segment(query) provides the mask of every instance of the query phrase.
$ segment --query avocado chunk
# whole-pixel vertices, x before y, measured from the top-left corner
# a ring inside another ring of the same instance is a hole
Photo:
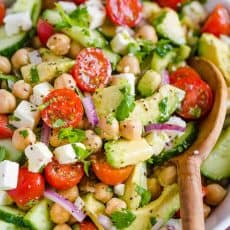
[[[230,178],[230,156],[229,152],[230,148],[230,127],[227,128],[227,129],[223,131],[219,139],[211,153],[210,153],[208,157],[203,163],[201,167],[201,171],[203,175],[211,179],[215,180],[219,180],[227,178]]]
[[[93,194],[89,193],[82,198],[84,202],[84,206],[86,213],[92,220],[96,226],[97,226],[98,230],[104,230],[103,226],[99,223],[98,218],[99,215],[103,213],[104,213],[105,207],[102,203],[98,201],[94,198]]]
[[[139,82],[137,88],[140,94],[144,97],[150,96],[157,90],[160,85],[161,81],[161,75],[156,72],[152,70],[148,70],[142,77]]]
[[[146,179],[147,171],[146,164],[145,162],[141,162],[136,165],[131,175],[128,179],[125,186],[125,192],[123,197],[122,197],[125,202],[126,202],[128,209],[136,209],[140,206],[141,198],[140,194],[137,193],[137,186],[139,186],[145,189],[147,189],[147,177]]]
[[[112,166],[116,168],[120,168],[125,167],[129,165],[134,165],[138,163],[143,162],[150,158],[152,155],[152,149],[151,147],[144,138],[141,138],[143,139],[127,141],[129,140],[120,139],[115,141],[110,141],[105,144],[105,152],[108,163]]]
[[[21,72],[23,77],[25,81],[32,84],[36,84],[42,82],[49,81],[53,79],[63,73],[67,72],[72,68],[75,63],[75,61],[68,58],[61,58],[63,59],[53,61],[43,62],[39,64],[35,65],[36,64],[29,64],[21,68]]]
[[[168,119],[176,110],[180,105],[180,104],[184,97],[185,93],[184,91],[171,85],[163,85],[159,90],[159,92],[155,93],[153,96],[142,99],[136,101],[136,105],[132,113],[130,114],[129,119],[138,120],[140,120],[143,126],[147,125],[151,123],[162,122]]]
[[[153,20],[153,24],[156,29],[157,33],[161,36],[170,40],[175,44],[180,45],[185,44],[185,32],[184,34],[183,28],[180,22],[178,15],[174,10],[168,8],[163,10],[162,10],[157,17]]]
[[[223,74],[227,82],[228,86],[230,86],[230,49],[227,44],[226,44],[214,36],[215,35],[204,33],[201,37],[199,41],[198,48],[198,52],[199,56],[206,58],[211,61],[219,67]]]

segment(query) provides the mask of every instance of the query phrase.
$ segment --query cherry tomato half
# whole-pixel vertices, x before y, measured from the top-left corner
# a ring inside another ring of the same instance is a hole
[[[133,166],[128,166],[120,169],[114,168],[108,164],[104,158],[101,158],[97,156],[97,157],[94,158],[92,162],[92,167],[93,171],[99,180],[100,180],[104,183],[111,186],[119,184],[127,180],[133,169]]]
[[[86,220],[81,223],[80,224],[80,230],[97,230],[97,227],[90,221]]]
[[[87,1],[85,0],[72,0],[78,5],[79,5]]]
[[[209,16],[202,29],[202,32],[205,32],[213,34],[217,36],[218,37],[222,34],[229,35],[230,33],[230,17],[226,8],[225,8],[220,4],[218,4],[215,8],[211,15]]]
[[[6,5],[2,2],[0,2],[0,25],[3,24],[3,20],[5,16],[6,11],[5,6]]]
[[[63,190],[68,189],[78,184],[84,175],[84,170],[82,164],[76,163],[78,164],[60,164],[56,161],[52,161],[46,166],[44,170],[45,174],[45,178],[48,183],[53,187],[57,189]]]
[[[46,45],[46,44],[48,40],[55,32],[53,26],[46,21],[41,19],[39,19],[37,25],[37,33],[40,40],[42,44]]]
[[[18,183],[16,188],[8,191],[9,196],[20,206],[24,206],[29,205],[31,201],[32,203],[37,200],[43,195],[45,186],[45,182],[43,176],[41,175],[42,174],[29,172],[27,168],[20,168],[19,170]]]
[[[114,24],[119,25],[126,25],[130,27],[134,27],[140,20],[141,19],[142,5],[140,1],[141,0],[106,0],[106,8],[107,14],[110,19]]]
[[[83,114],[83,107],[80,99],[76,93],[72,90],[68,89],[56,89],[51,92],[45,97],[44,101],[44,105],[48,105],[42,110],[41,114],[43,121],[50,127],[56,128],[73,126],[71,127],[73,127],[77,126],[80,121],[82,120]]]
[[[175,10],[179,7],[178,6],[182,3],[182,0],[157,0],[157,3],[162,7],[169,7]]]
[[[97,88],[102,87],[104,87],[109,81],[109,77],[111,76],[112,68],[111,70],[111,65],[109,61],[105,56],[101,50],[96,48],[85,48],[87,49],[83,49],[78,55],[77,58],[76,63],[72,71],[73,77],[74,77],[78,87],[83,91],[86,92],[94,92]]]
[[[5,115],[0,115],[0,139],[7,138],[8,138],[12,137],[13,133],[13,132],[8,126],[8,117]]]

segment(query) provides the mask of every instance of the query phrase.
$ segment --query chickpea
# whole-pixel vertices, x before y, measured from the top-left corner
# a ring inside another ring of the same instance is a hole
[[[177,179],[177,171],[175,166],[174,165],[170,165],[165,167],[164,167],[159,171],[158,176],[159,183],[163,186],[172,185],[170,184],[176,183]]]
[[[227,192],[226,191],[223,187],[218,184],[209,184],[206,188],[206,192],[205,201],[207,204],[215,206],[219,204],[225,197]]]
[[[211,211],[211,208],[207,205],[205,203],[203,204],[204,218],[207,218],[209,215]]]
[[[72,229],[69,225],[65,224],[58,224],[60,225],[56,225],[53,229],[54,230],[71,230]]]
[[[84,140],[83,145],[84,143],[87,149],[88,149],[94,153],[98,152],[102,147],[102,139],[91,130],[86,130],[85,135],[86,135],[86,139]]]
[[[76,58],[79,53],[83,48],[83,46],[81,44],[74,41],[71,41],[70,50],[69,49],[69,54],[68,54],[71,58],[76,59]]]
[[[18,69],[25,65],[29,64],[30,63],[29,54],[30,49],[26,48],[22,48],[15,52],[11,59],[12,64],[15,69]]]
[[[32,93],[32,89],[31,85],[27,83],[23,80],[18,80],[20,81],[15,82],[12,89],[12,93],[17,97],[21,99],[28,99],[29,97]]]
[[[47,42],[47,46],[54,54],[59,55],[65,55],[69,52],[70,46],[70,38],[67,36],[63,34],[60,34],[56,33],[49,38]]]
[[[116,34],[116,26],[113,24],[108,20],[106,20],[104,24],[101,26],[100,31],[104,34],[109,37],[114,37]]]
[[[42,44],[38,36],[34,36],[32,42],[32,44],[33,48],[38,49],[42,47]]]
[[[160,195],[162,191],[162,187],[161,186],[156,178],[148,178],[147,181],[148,189],[151,193],[152,194],[152,198],[153,200],[157,199]]]
[[[89,193],[87,192],[93,193],[95,192],[95,188],[96,182],[91,179],[87,178],[89,177],[85,177],[80,181],[79,186],[79,190],[84,193]]]
[[[153,2],[145,2],[143,3],[142,14],[144,19],[148,19],[148,21],[152,22],[153,18],[154,20],[155,15],[159,14],[157,13],[161,11],[161,9],[158,4],[157,4]]]
[[[125,138],[129,140],[140,139],[142,135],[142,125],[140,121],[134,120],[125,120],[120,122],[120,135]]]
[[[97,185],[96,183],[95,189],[95,193],[94,195],[96,199],[104,203],[108,202],[111,198],[112,200],[113,194],[112,189],[107,185],[102,183],[98,183]]]
[[[22,151],[28,146],[28,145],[33,144],[36,142],[36,136],[30,128],[19,128],[14,131],[12,138],[12,143],[17,150]]]
[[[0,73],[9,74],[11,71],[11,64],[9,60],[7,60],[9,59],[3,56],[0,56]]]
[[[11,93],[4,89],[0,89],[0,114],[5,114],[10,113],[14,111],[16,107],[16,100],[15,96]]]
[[[154,43],[154,44],[157,43],[158,39],[155,29],[154,30],[153,26],[149,25],[145,25],[141,27],[136,31],[135,36],[135,38],[144,39],[144,40],[148,40]]]
[[[118,211],[122,211],[120,210],[125,209],[127,208],[127,204],[122,200],[117,198],[113,198],[107,202],[105,212],[106,214],[111,215],[113,212]]]
[[[49,142],[51,146],[56,147],[66,144],[70,143],[67,141],[69,140],[64,139],[61,139],[57,136],[59,136],[59,130],[55,129],[53,130],[52,131],[50,137]]]
[[[131,55],[127,55],[123,57],[119,62],[117,66],[117,71],[121,73],[128,73],[139,74],[140,72],[140,64],[138,59],[137,58],[137,57]]]
[[[53,222],[57,224],[63,224],[69,220],[70,218],[70,213],[68,212],[58,204],[56,203],[55,203],[51,206],[50,213],[50,217]]]
[[[64,89],[62,88],[72,89],[72,90],[76,87],[76,83],[72,76],[70,74],[64,73],[59,76],[59,77],[55,79],[54,84],[54,88],[57,89]]]
[[[59,191],[59,194],[64,197],[64,198],[70,200],[68,201],[74,202],[77,198],[79,195],[78,187],[76,186],[73,187],[69,189],[65,190],[63,190]]]
[[[68,222],[68,224],[72,225],[76,223],[77,222],[76,218],[75,218],[72,216],[71,216]]]
[[[119,138],[119,124],[117,120],[112,116],[107,116],[109,117],[102,117],[99,121],[98,126],[100,130],[100,134],[99,135],[103,138],[107,140],[115,140]]]

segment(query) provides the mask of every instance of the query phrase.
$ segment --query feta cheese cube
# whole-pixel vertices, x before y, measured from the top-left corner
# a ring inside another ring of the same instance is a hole
[[[114,193],[119,196],[123,196],[125,191],[125,184],[118,184],[114,186]]]
[[[80,196],[78,196],[74,203],[75,206],[80,210],[82,210],[84,208],[85,204],[83,200]]]
[[[6,191],[0,191],[0,205],[10,205],[14,202],[13,201],[10,197]]]
[[[17,186],[18,177],[19,169],[19,165],[18,163],[6,160],[5,160],[1,162],[0,163],[0,190],[8,190],[15,189]]]
[[[65,12],[69,14],[70,13],[74,11],[77,7],[76,4],[75,4],[72,2],[59,1],[58,3],[59,3]]]
[[[42,82],[44,83],[41,83],[33,87],[33,93],[31,97],[30,98],[30,102],[35,105],[38,106],[43,103],[43,101],[44,97],[48,95],[53,88],[52,85],[47,82]]]
[[[9,123],[15,127],[17,128],[26,127],[33,129],[37,124],[39,121],[40,117],[40,113],[35,106],[31,103],[27,101],[23,100],[24,101],[21,101],[14,112],[13,116],[10,120]]]
[[[52,161],[52,159],[53,155],[49,149],[45,144],[41,142],[37,142],[37,143],[30,145],[25,149],[25,154],[28,159],[28,170],[35,173],[40,172],[48,163]]]
[[[100,0],[90,0],[86,2],[86,5],[89,17],[90,17],[90,29],[94,29],[100,27],[104,22],[106,18],[106,12],[105,8],[101,2]]]
[[[67,145],[60,146],[56,148],[55,147],[54,154],[56,158],[60,164],[67,164],[74,163],[78,161],[78,156],[77,156],[75,151],[72,146],[72,144],[65,144]],[[80,143],[74,143],[74,145],[75,145],[85,150],[86,150],[86,148],[84,144]]]
[[[7,35],[7,36],[11,36],[20,32],[20,30],[25,31],[27,31],[31,29],[32,27],[32,22],[30,14],[27,10],[26,12],[21,12],[13,14],[6,15],[4,19],[5,27],[5,31]]]
[[[132,41],[133,43],[133,39],[127,31],[123,31],[121,32],[116,34],[112,40],[111,43],[111,47],[114,52],[121,54],[125,54],[127,51],[128,46]]]

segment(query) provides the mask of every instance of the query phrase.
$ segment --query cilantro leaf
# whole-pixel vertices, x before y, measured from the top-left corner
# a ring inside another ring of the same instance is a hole
[[[152,226],[154,226],[157,222],[157,218],[155,217],[151,217],[150,220]]]
[[[70,143],[81,142],[84,140],[85,140],[86,136],[85,135],[85,131],[81,130],[82,129],[77,129],[70,127],[66,128],[63,128],[59,131],[58,138],[62,140],[67,138]]]
[[[151,199],[151,192],[144,188],[138,185],[136,185],[136,192],[141,196],[141,200],[140,205],[142,207],[149,203],[149,202]]]
[[[168,97],[163,98],[159,103],[158,106],[160,113],[160,115],[159,122],[163,122],[167,119],[169,115],[168,110],[168,105],[167,107],[168,103]]]
[[[5,158],[7,154],[7,150],[4,146],[0,146],[0,161],[3,161]]]
[[[135,99],[133,95],[131,95],[131,92],[130,87],[124,87],[121,91],[123,94],[123,99],[117,108],[116,113],[116,117],[118,121],[121,121],[127,118],[132,111],[134,110],[135,106]]]
[[[29,134],[27,130],[20,130],[19,133],[22,137],[26,138]]]
[[[91,165],[91,161],[83,161],[84,171],[87,176],[89,176],[89,169]]]
[[[31,83],[38,83],[40,79],[39,76],[38,71],[36,66],[32,66],[30,70],[30,74],[31,78],[30,81],[31,79]]]
[[[57,120],[53,122],[52,127],[55,128],[59,128],[65,126],[66,122],[65,121],[61,119],[57,119]]]
[[[170,44],[170,41],[165,39],[161,39],[156,45],[155,52],[161,57],[165,57],[173,48],[172,44]]]
[[[90,154],[90,152],[85,149],[81,147],[76,144],[72,144],[72,147],[75,152],[75,153],[77,157],[80,161],[84,161]]]
[[[122,210],[124,211],[116,211],[112,213],[111,218],[112,222],[115,226],[118,229],[122,229],[127,227],[131,225],[132,223],[136,218],[136,217],[131,211],[127,210]]]

